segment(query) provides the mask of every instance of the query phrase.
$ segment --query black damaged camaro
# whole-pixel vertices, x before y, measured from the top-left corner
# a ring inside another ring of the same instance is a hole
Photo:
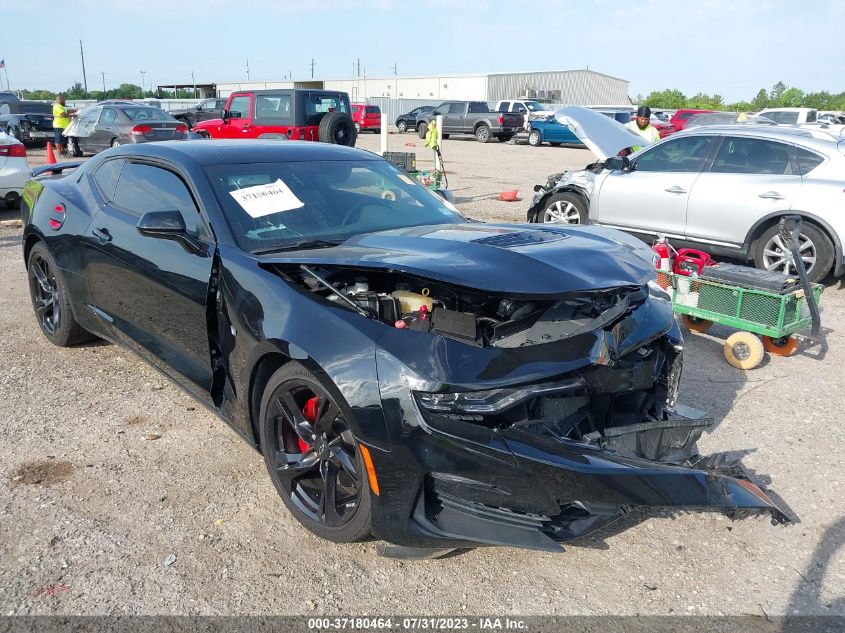
[[[707,423],[679,416],[675,401],[681,372],[682,339],[666,296],[655,282],[651,250],[621,232],[593,227],[484,224],[467,220],[445,201],[372,153],[334,145],[271,141],[191,141],[116,147],[71,171],[44,173],[28,183],[24,197],[24,252],[35,315],[47,339],[58,345],[72,345],[98,336],[130,348],[204,402],[263,454],[270,476],[287,508],[316,535],[342,543],[373,536],[399,546],[439,549],[494,544],[549,550],[617,519],[636,506],[715,507],[734,513],[767,513],[779,521],[787,519],[771,499],[722,456],[700,457],[694,446]]]

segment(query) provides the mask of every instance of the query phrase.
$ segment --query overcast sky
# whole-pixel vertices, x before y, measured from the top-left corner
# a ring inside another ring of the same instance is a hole
[[[318,0],[205,0],[201,3],[161,0],[0,0],[4,26],[0,35],[0,58],[4,58],[12,88],[63,90],[82,77],[78,39],[83,40],[89,89],[102,89],[104,71],[107,89],[123,83],[140,84],[145,70],[145,85],[191,81],[192,70],[198,83],[246,80],[247,58],[251,80],[311,77],[311,58],[315,58],[317,78],[351,78],[356,58],[370,77],[390,75],[395,62],[400,76],[588,68],[629,80],[631,97],[666,88],[679,88],[689,96],[699,91],[720,94],[728,101],[747,99],[778,81],[808,90],[845,91],[845,0],[627,0]]]

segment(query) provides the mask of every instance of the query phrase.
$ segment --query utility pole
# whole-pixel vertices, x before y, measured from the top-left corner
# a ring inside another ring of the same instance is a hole
[[[195,79],[194,75],[194,71],[192,71],[191,74],[192,78],[193,90],[193,95],[196,100],[197,97],[197,92]]]
[[[311,63],[311,78],[313,79],[315,75],[315,60],[316,59],[312,58]]]
[[[105,72],[101,72],[103,84],[103,94],[104,92],[103,98],[105,99],[107,95],[106,95]]]
[[[145,97],[144,96],[145,75],[145,71],[141,70],[140,73],[142,77],[141,88],[141,98]]]
[[[393,65],[393,71],[395,77],[397,74],[397,64],[395,61]]]
[[[250,77],[249,62],[247,57],[246,62],[246,73],[247,79],[249,82]]]
[[[360,62],[360,58],[358,58],[357,61],[357,76],[360,77],[361,75],[361,69]]]
[[[85,99],[88,96],[87,79],[85,67],[83,47],[82,44],[82,40],[80,40],[80,51],[82,66],[83,73],[84,93]]]

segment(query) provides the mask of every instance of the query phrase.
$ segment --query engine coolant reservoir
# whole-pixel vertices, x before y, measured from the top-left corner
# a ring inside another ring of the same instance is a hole
[[[433,304],[432,298],[428,296],[428,290],[426,287],[421,294],[402,289],[393,292],[392,296],[400,302],[400,310],[403,315],[419,311],[420,307],[424,305],[429,312],[432,310]]]

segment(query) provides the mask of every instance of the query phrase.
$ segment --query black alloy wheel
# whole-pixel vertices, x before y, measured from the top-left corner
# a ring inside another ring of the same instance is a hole
[[[360,540],[370,534],[370,500],[368,483],[360,451],[349,424],[336,401],[312,374],[293,361],[280,369],[269,381],[261,407],[261,439],[266,464],[274,484],[285,504],[299,522],[316,535],[337,542],[351,542]]]
[[[36,253],[30,258],[29,273],[30,289],[34,308],[37,320],[42,329],[48,337],[55,336],[60,327],[62,314],[58,287],[53,266],[41,253]]]
[[[29,285],[32,303],[38,324],[48,340],[57,346],[69,346],[92,340],[96,338],[77,323],[71,309],[71,304],[60,273],[54,259],[44,244],[40,242],[33,246],[29,255],[27,268]]]

